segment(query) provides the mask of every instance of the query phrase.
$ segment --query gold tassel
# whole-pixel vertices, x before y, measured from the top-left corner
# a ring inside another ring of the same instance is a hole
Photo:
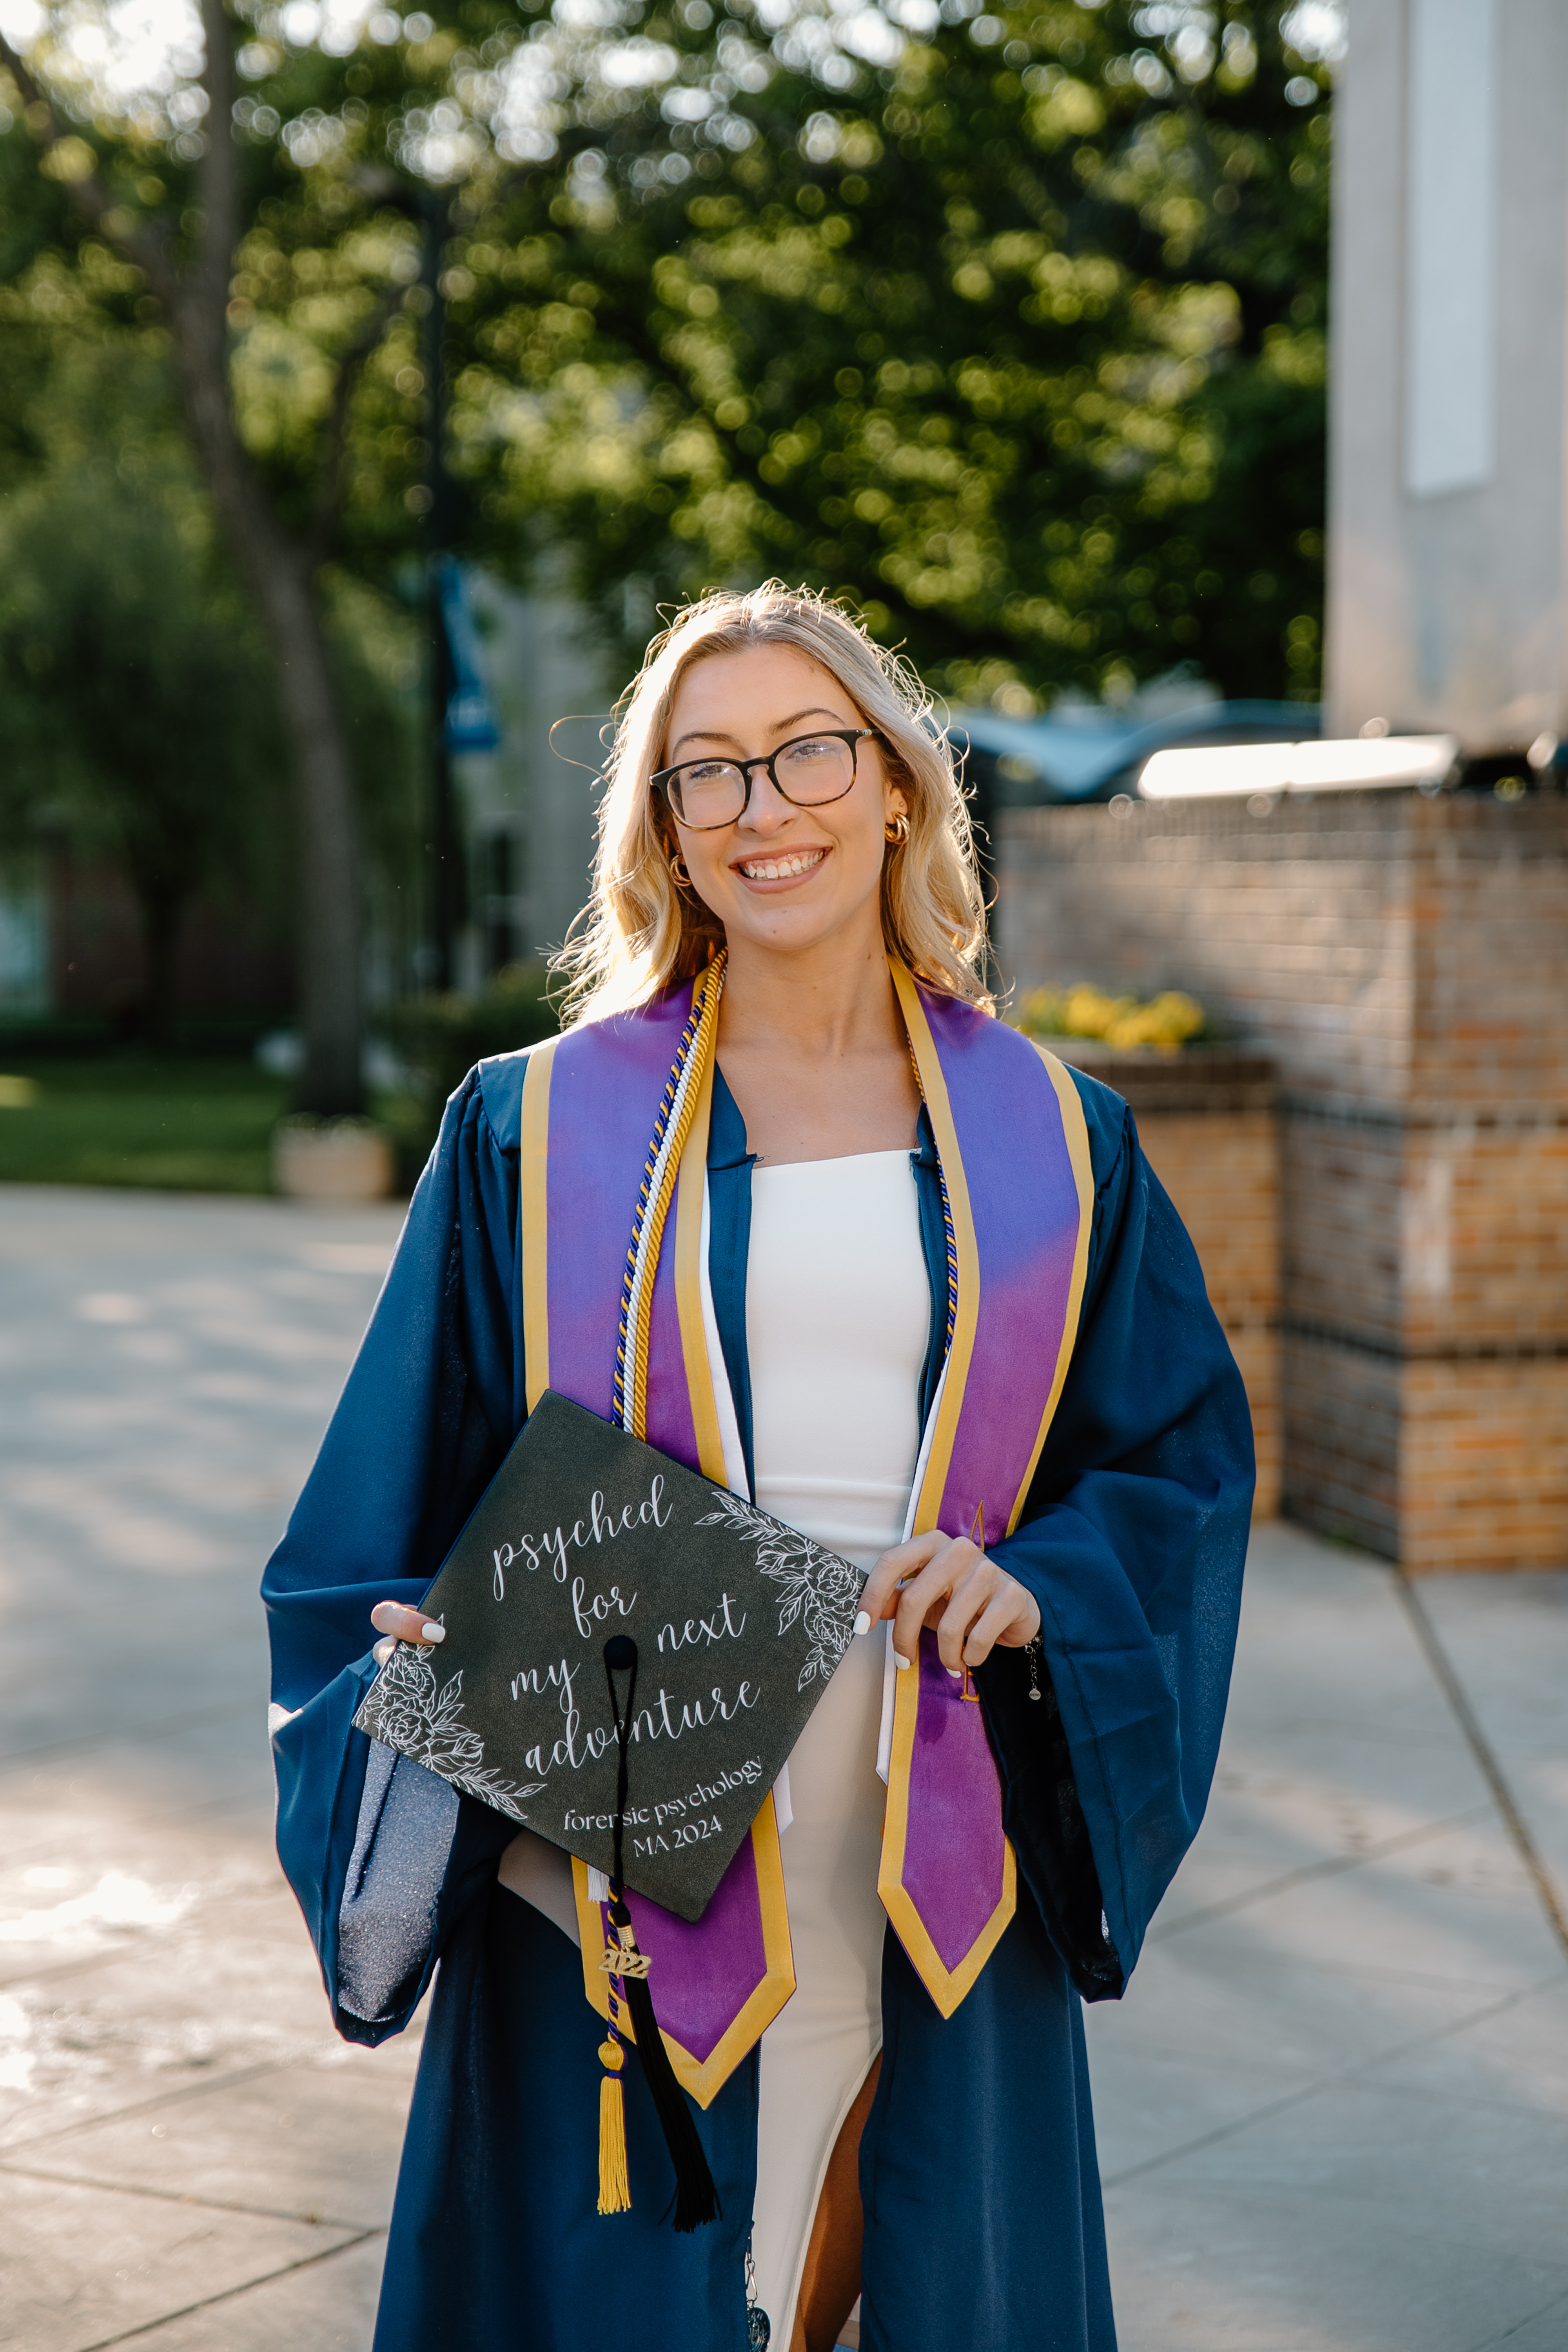
[[[625,2055],[619,2042],[606,2038],[597,2052],[606,2071],[600,2084],[599,2169],[598,2211],[604,2215],[631,2210],[625,2134],[623,2085],[619,2075]]]

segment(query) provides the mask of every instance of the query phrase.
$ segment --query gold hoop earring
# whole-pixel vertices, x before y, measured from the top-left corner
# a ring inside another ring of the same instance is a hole
[[[678,888],[686,889],[690,888],[690,878],[680,853],[677,850],[668,855],[668,863],[669,870]]]
[[[908,814],[900,810],[884,827],[885,841],[895,846],[901,846],[910,839],[910,825]]]

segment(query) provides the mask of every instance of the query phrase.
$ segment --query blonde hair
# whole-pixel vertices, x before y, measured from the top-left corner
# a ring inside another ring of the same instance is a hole
[[[692,892],[679,888],[669,866],[671,846],[649,780],[662,761],[673,698],[687,669],[700,659],[767,645],[789,646],[816,661],[837,679],[881,742],[889,774],[908,803],[909,837],[885,852],[881,887],[882,926],[888,950],[931,989],[990,1010],[992,1000],[984,983],[985,916],[966,806],[946,737],[933,720],[931,698],[909,662],[878,646],[844,605],[816,592],[771,581],[752,592],[714,592],[683,609],[649,646],[639,673],[618,702],[600,814],[593,894],[552,965],[568,978],[563,1024],[623,1011],[700,971],[724,940],[721,924]]]

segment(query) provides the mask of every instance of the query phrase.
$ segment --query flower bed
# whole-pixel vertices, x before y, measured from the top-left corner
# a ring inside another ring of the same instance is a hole
[[[1190,994],[1168,990],[1145,1002],[1131,994],[1114,995],[1086,982],[1063,989],[1037,988],[1025,994],[1010,1016],[1016,1025],[1035,1037],[1099,1040],[1118,1052],[1149,1047],[1172,1055],[1205,1034],[1207,1024],[1204,1009]]]

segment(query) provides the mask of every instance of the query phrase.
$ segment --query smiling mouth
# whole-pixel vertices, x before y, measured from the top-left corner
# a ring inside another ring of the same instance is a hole
[[[822,847],[811,850],[767,859],[756,858],[738,862],[738,869],[744,877],[752,880],[770,880],[789,878],[810,872],[819,865],[826,853]]]

